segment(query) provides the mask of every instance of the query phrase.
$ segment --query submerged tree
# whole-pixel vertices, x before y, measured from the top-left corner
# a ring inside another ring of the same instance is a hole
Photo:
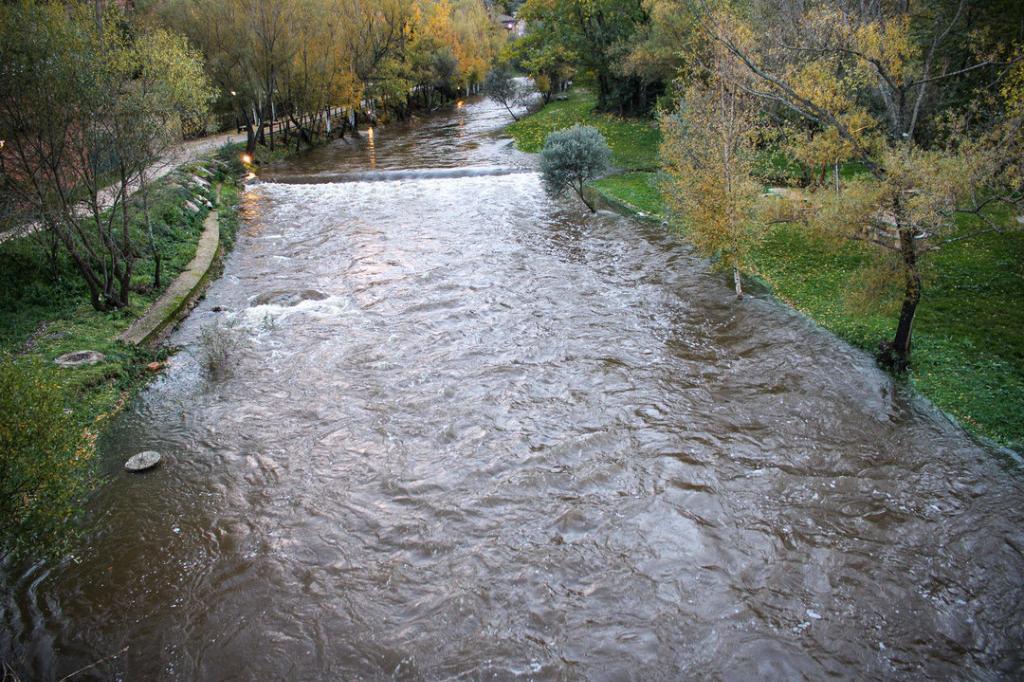
[[[610,150],[604,138],[598,130],[589,126],[581,126],[577,124],[568,129],[552,132],[547,136],[541,155],[540,165],[546,189],[553,195],[560,195],[571,189],[593,213],[596,209],[585,195],[584,188],[589,181],[595,179],[607,170],[611,154]]]

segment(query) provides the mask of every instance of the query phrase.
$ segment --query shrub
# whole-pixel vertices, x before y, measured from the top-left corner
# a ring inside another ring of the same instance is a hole
[[[584,197],[584,188],[587,182],[596,178],[608,168],[611,152],[604,138],[595,127],[576,125],[570,128],[550,133],[547,137],[541,155],[541,169],[547,190],[554,195],[560,195],[571,189],[587,206],[593,212],[596,208]]]
[[[93,469],[94,448],[91,439],[84,439],[65,406],[60,389],[42,365],[14,361],[11,357],[0,357],[0,556],[54,555],[66,551],[77,530],[74,521],[80,510],[79,503],[90,488]]]
[[[221,380],[229,376],[237,359],[236,355],[243,345],[241,336],[236,328],[236,324],[234,320],[222,325],[219,321],[202,327],[200,335],[201,355],[200,361],[203,368],[213,380]]]

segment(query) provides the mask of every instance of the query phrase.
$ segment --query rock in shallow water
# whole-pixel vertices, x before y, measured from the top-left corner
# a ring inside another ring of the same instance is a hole
[[[279,290],[267,292],[259,295],[254,298],[252,304],[253,306],[266,305],[271,304],[285,306],[294,306],[306,300],[325,300],[329,295],[311,289],[305,290]]]
[[[91,365],[96,364],[105,360],[105,355],[96,351],[88,350],[82,350],[69,353],[57,357],[54,361],[58,366],[67,368]]]
[[[132,456],[124,465],[125,469],[131,472],[139,472],[147,470],[156,466],[161,460],[161,455],[155,451],[144,451]]]

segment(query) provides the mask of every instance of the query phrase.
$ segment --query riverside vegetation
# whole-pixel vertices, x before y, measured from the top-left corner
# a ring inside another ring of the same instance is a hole
[[[928,275],[929,293],[915,324],[917,354],[905,379],[941,409],[955,417],[967,429],[1018,451],[1024,449],[1024,310],[1014,302],[1024,297],[1024,233],[993,234],[953,243],[936,256]],[[743,275],[770,288],[773,294],[850,343],[871,353],[894,325],[896,314],[892,300],[879,302],[865,292],[875,271],[867,245],[854,242],[841,244],[791,223],[772,225],[763,238],[753,249]],[[603,133],[612,151],[612,163],[620,170],[588,184],[606,200],[633,214],[662,219],[670,215],[664,173],[657,171],[661,132],[653,120],[625,118],[596,111],[596,97],[587,87],[576,87],[565,100],[555,100],[507,128],[521,150],[538,153],[547,134],[574,125],[591,125]],[[1014,215],[1006,210],[993,215],[1008,230],[1013,227]],[[966,233],[977,226],[977,220],[965,216],[958,227]],[[993,333],[1001,342],[990,343]]]
[[[769,285],[778,295],[852,343],[877,354],[879,362],[907,380],[972,431],[1019,450],[1024,446],[1024,320],[1017,302],[1022,291],[1020,215],[1024,209],[1024,12],[1020,3],[982,3],[954,0],[918,4],[882,3],[855,6],[833,0],[819,0],[794,8],[774,0],[636,0],[526,0],[520,12],[534,28],[504,52],[505,58],[534,77],[548,100],[561,82],[575,78],[589,86],[509,127],[521,149],[535,152],[548,132],[574,124],[593,125],[609,140],[615,165],[626,172],[591,183],[590,188],[621,209],[661,218],[686,235],[700,254],[731,273],[738,296],[742,296],[742,272]]]
[[[38,244],[45,234],[9,240],[0,245],[0,287],[10,293],[0,303],[0,397],[1,497],[6,501],[0,527],[0,544],[15,554],[57,553],[70,549],[81,499],[95,483],[95,442],[104,425],[125,403],[127,399],[153,376],[149,364],[162,362],[173,349],[126,345],[116,340],[162,293],[194,256],[207,211],[204,201],[217,199],[217,193],[188,184],[195,173],[205,174],[220,191],[218,205],[221,249],[230,249],[235,238],[242,166],[237,160],[237,145],[185,166],[152,185],[149,226],[139,214],[129,227],[138,239],[152,229],[156,247],[163,254],[161,286],[153,286],[154,261],[143,261],[132,275],[133,304],[120,310],[99,311],[90,306],[87,288],[65,252],[50,254]],[[69,369],[58,368],[53,361],[57,356],[84,349],[99,351],[105,358],[96,364]]]

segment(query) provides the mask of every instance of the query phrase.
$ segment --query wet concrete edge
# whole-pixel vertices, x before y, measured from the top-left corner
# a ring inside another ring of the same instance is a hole
[[[180,274],[142,317],[134,321],[130,327],[117,338],[120,342],[135,346],[148,344],[159,338],[160,333],[178,321],[189,310],[190,305],[204,290],[220,248],[219,210],[212,210],[204,220],[204,230],[198,242],[195,255],[188,265],[185,271]]]

